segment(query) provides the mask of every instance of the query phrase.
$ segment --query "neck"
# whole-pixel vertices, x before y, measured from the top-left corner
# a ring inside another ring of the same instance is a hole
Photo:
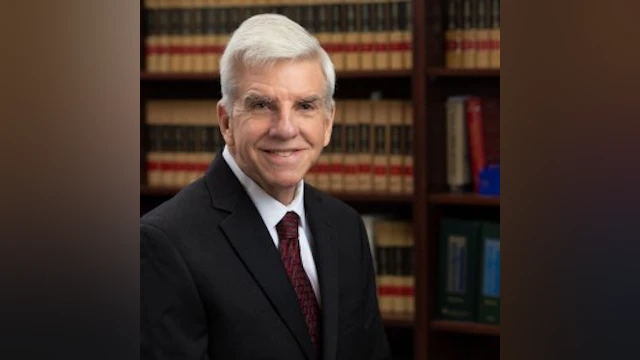
[[[281,203],[286,206],[287,205],[291,204],[295,196],[296,188],[290,189],[281,190],[267,189],[261,186],[265,192]]]

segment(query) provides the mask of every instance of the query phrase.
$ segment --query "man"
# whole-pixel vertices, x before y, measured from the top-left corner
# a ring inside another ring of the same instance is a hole
[[[389,359],[389,348],[379,313],[372,260],[365,229],[358,213],[343,203],[303,183],[303,177],[329,142],[335,110],[333,100],[335,73],[329,57],[316,40],[299,25],[281,15],[265,14],[247,19],[232,36],[221,59],[222,97],[217,108],[221,131],[226,144],[204,176],[141,219],[141,354],[143,359]]]

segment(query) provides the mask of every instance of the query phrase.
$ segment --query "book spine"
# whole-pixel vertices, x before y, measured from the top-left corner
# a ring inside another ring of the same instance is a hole
[[[404,180],[403,187],[403,192],[406,194],[414,194],[414,174],[413,170],[414,166],[413,145],[414,132],[413,119],[413,104],[408,101],[403,101],[403,128],[404,136],[403,134],[404,145],[403,149],[404,153],[403,162],[403,176]]]
[[[476,47],[477,31],[473,12],[472,1],[470,0],[463,0],[463,26],[462,63],[462,68],[474,68],[476,64]]]
[[[403,118],[404,109],[403,108],[403,102],[399,100],[394,100],[387,102],[389,108],[389,135],[390,139],[389,148],[389,180],[388,189],[390,193],[399,194],[403,192],[404,174],[403,160],[404,158],[404,151],[403,147],[405,143],[403,140],[404,133]]]
[[[490,14],[487,10],[491,0],[479,0],[476,7],[478,23],[477,28],[477,42],[476,65],[477,68],[490,68],[490,55],[489,55],[491,46],[489,38],[489,32]]]
[[[336,109],[331,137],[330,168],[329,174],[330,178],[329,190],[333,192],[340,192],[344,191],[344,152],[345,134],[344,105],[342,101],[336,101]]]
[[[490,67],[496,69],[500,69],[500,0],[493,0],[491,7],[491,17],[490,32],[489,34],[491,46],[490,51]]]
[[[389,41],[389,22],[386,14],[388,14],[386,2],[379,2],[374,4],[373,3],[374,11],[374,46],[373,50],[374,56],[374,68],[377,70],[385,70],[390,68]]]
[[[360,70],[371,70],[375,69],[375,59],[374,52],[375,34],[373,31],[371,11],[372,5],[366,2],[358,5],[358,10],[360,21],[359,48],[358,52],[360,59]]]
[[[473,321],[476,317],[477,281],[475,276],[477,261],[477,248],[479,235],[479,223],[472,221],[444,218],[440,224],[440,276],[438,290],[438,316],[448,319],[455,320]]]
[[[465,113],[465,109],[466,97],[450,97],[447,101],[447,135],[446,139],[447,163],[447,182],[451,191],[456,192],[462,192],[470,183],[470,175],[468,157],[468,148]]]
[[[360,37],[359,22],[357,16],[357,5],[354,3],[347,3],[344,5],[346,8],[346,29],[344,42],[345,46],[345,70],[352,71],[360,70],[361,66],[360,63],[359,47]]]
[[[373,115],[374,153],[373,158],[373,191],[377,193],[386,193],[389,188],[389,169],[390,147],[390,121],[389,102],[385,100],[374,100],[373,105],[374,112]]]
[[[468,142],[473,189],[476,193],[479,192],[479,177],[480,171],[484,168],[486,164],[484,138],[484,129],[482,115],[482,100],[477,97],[469,97],[466,103],[466,121],[468,136]]]
[[[367,100],[360,100],[357,102],[358,106],[359,142],[359,168],[358,172],[359,182],[359,190],[365,192],[373,191],[373,146],[372,103]]]
[[[445,31],[445,66],[448,68],[462,68],[462,17],[461,0],[447,0],[447,27]]]
[[[389,5],[390,9],[389,17],[391,30],[389,36],[390,46],[389,44],[390,54],[390,68],[396,70],[403,69],[403,36],[402,21],[400,13],[400,3],[396,1],[391,1]]]
[[[358,102],[351,100],[343,101],[346,138],[346,142],[344,162],[344,189],[348,192],[357,192],[359,189],[358,169],[359,161],[358,122],[358,115],[357,111],[358,107]]]
[[[478,301],[478,308],[476,321],[496,325],[500,325],[500,228],[498,223],[491,223],[487,222],[482,225],[482,232],[480,250],[480,257],[481,261],[480,268],[480,291]]]

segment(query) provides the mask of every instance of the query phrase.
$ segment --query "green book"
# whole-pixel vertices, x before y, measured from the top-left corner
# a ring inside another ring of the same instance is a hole
[[[439,251],[439,277],[437,311],[438,316],[444,319],[466,321],[474,321],[476,317],[477,279],[477,262],[478,256],[477,252],[480,233],[480,222],[448,218],[443,218],[440,224]]]
[[[481,228],[480,249],[480,288],[478,306],[478,315],[476,321],[486,323],[498,325],[500,322],[500,228],[498,223],[483,223]]]

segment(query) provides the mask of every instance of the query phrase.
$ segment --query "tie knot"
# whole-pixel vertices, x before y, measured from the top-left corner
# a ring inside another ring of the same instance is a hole
[[[298,239],[298,231],[299,217],[295,212],[291,211],[287,212],[280,222],[276,226],[278,236],[281,240],[285,239],[289,240]]]

